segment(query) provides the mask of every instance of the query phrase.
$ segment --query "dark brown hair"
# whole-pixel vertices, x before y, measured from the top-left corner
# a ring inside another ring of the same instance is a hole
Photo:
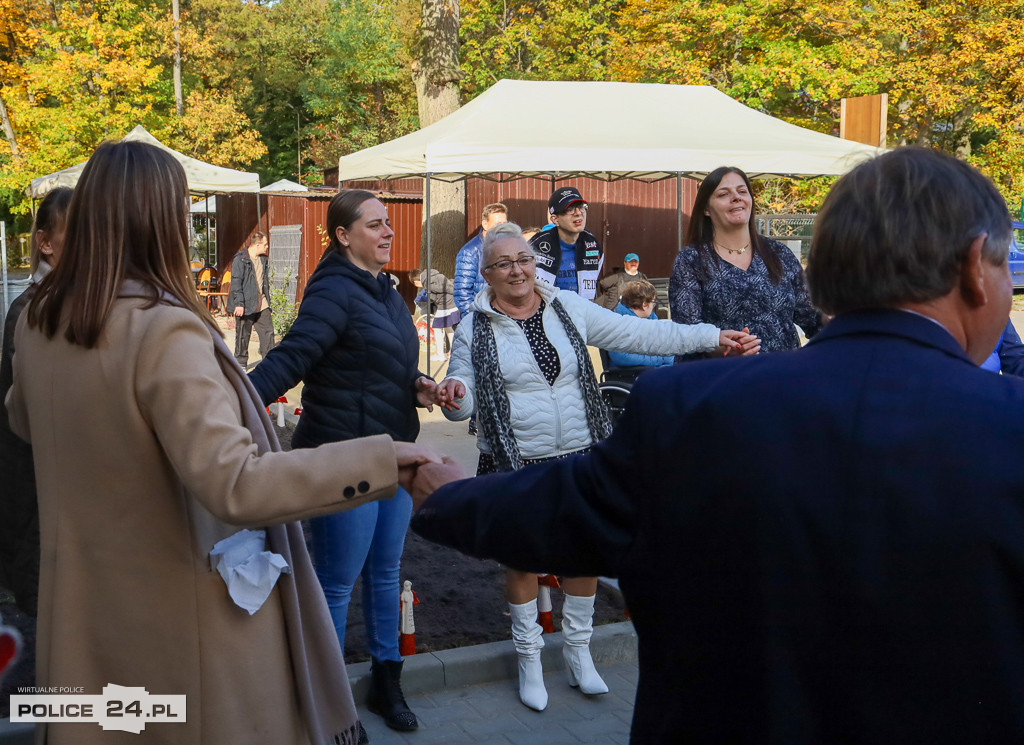
[[[40,249],[37,233],[41,231],[52,238],[52,234],[65,225],[68,207],[72,194],[72,189],[67,187],[57,187],[46,195],[38,207],[31,231],[30,244],[30,270],[34,275],[38,268],[39,262],[44,259]]]
[[[710,268],[717,265],[717,254],[713,246],[714,228],[710,215],[705,214],[711,197],[727,174],[736,174],[742,178],[753,200],[752,185],[747,175],[740,168],[723,166],[716,169],[707,175],[698,188],[687,233],[687,245],[695,247],[699,255],[698,270],[701,274],[701,279],[706,281],[710,273]],[[765,240],[757,233],[754,211],[752,206],[748,229],[751,251],[760,257],[768,272],[770,281],[774,284],[778,284],[782,276],[782,265],[775,253],[767,248]]]
[[[324,254],[334,251],[344,254],[345,252],[337,237],[337,228],[341,227],[348,231],[361,214],[361,205],[371,199],[375,199],[376,195],[369,191],[358,189],[341,189],[330,201],[327,212],[327,230],[330,242]]]
[[[170,295],[219,333],[214,321],[196,293],[188,263],[188,189],[184,168],[167,152],[142,142],[108,142],[100,145],[86,164],[69,204],[64,252],[55,269],[44,280],[28,308],[29,322],[52,338],[62,325],[68,342],[88,348],[95,347],[126,278],[140,281],[153,294],[149,308],[158,303],[161,292]]]
[[[1012,223],[1004,200],[993,184],[977,170],[952,156],[919,147],[902,147],[857,166],[833,185],[818,214],[806,274],[813,303],[827,313],[836,314],[863,309],[893,308],[912,302],[925,302],[948,294],[957,283],[970,243],[984,233],[988,233],[982,256],[997,267],[1007,262]]]

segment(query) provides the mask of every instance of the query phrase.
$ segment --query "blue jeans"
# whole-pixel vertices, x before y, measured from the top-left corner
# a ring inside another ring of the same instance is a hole
[[[400,600],[400,561],[412,509],[411,496],[399,486],[397,495],[393,499],[375,501],[351,510],[310,520],[313,545],[313,565],[324,592],[341,647],[344,651],[348,609],[355,580],[362,574],[363,579],[363,609],[370,654],[376,659],[398,661],[402,659],[398,648]]]

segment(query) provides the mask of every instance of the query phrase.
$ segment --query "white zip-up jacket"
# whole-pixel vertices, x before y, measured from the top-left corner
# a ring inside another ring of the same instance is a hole
[[[534,286],[546,303],[543,316],[544,331],[559,355],[561,370],[553,385],[549,385],[534,356],[524,332],[514,320],[492,308],[493,291],[488,285],[478,294],[456,331],[447,377],[463,382],[467,394],[456,401],[460,409],[443,412],[449,420],[464,420],[475,412],[475,377],[471,356],[474,320],[478,313],[486,313],[491,321],[506,392],[509,400],[512,426],[523,458],[532,459],[551,457],[585,448],[592,444],[579,379],[580,370],[570,341],[550,302],[557,297],[573,320],[585,343],[607,350],[655,355],[671,355],[713,350],[718,346],[720,330],[709,324],[682,325],[666,320],[652,321],[635,317],[621,316],[575,294],[538,282]],[[481,430],[477,442],[479,450],[490,452]]]

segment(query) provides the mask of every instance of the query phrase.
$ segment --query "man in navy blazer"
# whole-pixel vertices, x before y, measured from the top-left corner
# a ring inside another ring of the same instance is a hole
[[[1011,227],[1004,201],[991,183],[964,163],[935,152],[903,147],[857,167],[835,185],[820,213],[806,274],[815,303],[835,319],[802,350],[750,358],[722,359],[653,371],[640,378],[614,434],[587,455],[442,486],[419,509],[413,528],[430,539],[528,571],[618,577],[638,634],[640,671],[632,732],[633,743],[1009,743],[1024,739],[1024,381],[979,369],[1006,325],[1012,292],[1006,259]],[[420,467],[416,498],[457,476],[452,466]]]

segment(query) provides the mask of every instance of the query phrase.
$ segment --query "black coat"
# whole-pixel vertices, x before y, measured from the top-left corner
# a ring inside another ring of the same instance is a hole
[[[326,254],[308,281],[297,317],[289,331],[249,375],[265,404],[271,403],[301,380],[305,382],[302,395],[303,412],[291,443],[298,448],[377,434],[387,434],[400,441],[414,442],[419,430],[415,391],[419,350],[418,337],[407,306],[384,273],[375,277],[335,251]]]
[[[14,331],[21,314],[36,291],[38,285],[32,284],[11,304],[5,321],[0,369],[0,475],[3,485],[0,491],[0,584],[12,592],[19,607],[29,615],[36,615],[40,558],[39,517],[32,447],[11,432],[3,402],[13,382]]]
[[[701,362],[651,371],[640,377],[613,434],[586,455],[450,484],[432,495],[413,519],[413,528],[426,537],[522,570],[618,578],[639,638],[639,676],[631,742],[639,744],[701,743],[998,744],[1021,741],[1024,730],[1024,476],[1018,448],[1024,440],[1024,381],[978,369],[942,326],[911,313],[886,311],[840,315],[803,349],[775,355]]]
[[[262,255],[258,257],[263,267],[263,278],[262,287],[257,286],[254,265],[247,249],[241,249],[234,257],[232,263],[231,287],[228,300],[228,309],[230,313],[235,307],[242,306],[246,315],[250,315],[258,312],[261,304],[260,296],[261,292],[269,304],[270,298],[268,260],[266,256]]]

